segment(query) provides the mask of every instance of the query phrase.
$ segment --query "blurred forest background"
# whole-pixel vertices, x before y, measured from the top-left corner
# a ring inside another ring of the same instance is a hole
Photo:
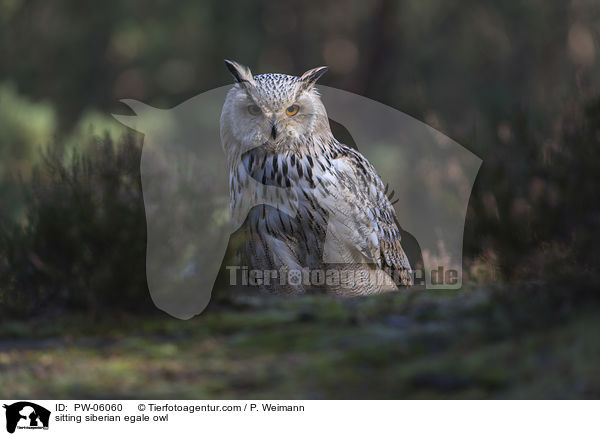
[[[0,0],[0,397],[296,397],[302,398],[379,397],[600,397],[600,349],[592,333],[599,328],[598,267],[600,263],[600,179],[597,168],[600,156],[600,2],[593,0],[507,2],[402,0],[302,2],[182,1],[84,1]],[[445,293],[404,292],[391,296],[338,301],[324,297],[238,302],[217,301],[208,313],[186,323],[170,319],[153,306],[147,289],[145,270],[146,231],[139,170],[142,137],[113,120],[110,113],[130,114],[118,99],[133,98],[166,109],[202,92],[231,83],[222,58],[236,59],[258,72],[300,73],[317,65],[330,66],[320,83],[372,98],[424,121],[484,159],[473,190],[465,226],[464,290]],[[90,381],[90,369],[99,375]]]

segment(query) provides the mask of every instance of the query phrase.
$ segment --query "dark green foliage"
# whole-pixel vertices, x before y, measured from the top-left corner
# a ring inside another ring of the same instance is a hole
[[[4,219],[0,223],[0,308],[5,315],[42,314],[51,309],[78,309],[94,313],[107,310],[122,310],[139,311],[151,307],[145,281],[145,219],[139,174],[140,147],[131,135],[115,145],[110,138],[91,139],[81,152],[68,153],[58,144],[50,146],[43,156],[42,163],[35,167],[31,182],[21,183],[26,199],[27,218],[23,224]]]
[[[503,144],[484,162],[474,188],[465,230],[465,245],[467,256],[475,256],[491,246],[505,279],[528,278],[550,279],[555,274],[576,269],[580,271],[600,265],[600,239],[597,230],[600,219],[600,203],[596,200],[600,187],[597,164],[600,160],[600,99],[595,98],[587,101],[576,102],[571,110],[562,115],[558,123],[558,132],[547,137],[537,137],[530,134],[532,130],[530,119],[521,114],[513,123],[512,138],[507,144]]]
[[[560,161],[560,172],[556,175],[555,183],[562,188],[561,197],[565,199],[566,206],[561,215],[555,218],[562,221],[572,240],[576,250],[577,261],[582,265],[600,265],[600,205],[598,198],[600,191],[600,177],[597,166],[600,162],[600,97],[587,105],[584,112],[585,116],[580,118],[574,117],[569,120],[568,131],[568,136],[565,142],[565,158]]]

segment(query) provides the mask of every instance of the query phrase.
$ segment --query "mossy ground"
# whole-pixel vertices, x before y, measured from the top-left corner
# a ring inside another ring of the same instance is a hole
[[[406,291],[390,295],[351,299],[337,299],[326,296],[287,298],[258,297],[222,307],[218,305],[194,319],[182,322],[166,315],[103,317],[68,316],[25,321],[5,321],[0,324],[0,398],[167,398],[222,399],[255,398],[600,398],[600,301],[592,281],[582,279],[574,283],[529,283],[476,287],[454,292]]]

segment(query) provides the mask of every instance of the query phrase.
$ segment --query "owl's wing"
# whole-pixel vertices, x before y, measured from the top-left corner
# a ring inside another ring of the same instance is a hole
[[[330,171],[319,174],[320,187],[315,190],[319,204],[327,210],[329,217],[328,232],[333,232],[336,243],[342,245],[341,250],[350,250],[360,254],[368,263],[376,263],[381,269],[386,267],[392,270],[411,270],[408,259],[401,245],[401,235],[396,222],[396,215],[382,182],[372,165],[358,152],[342,144],[341,151],[332,161],[333,165]]]

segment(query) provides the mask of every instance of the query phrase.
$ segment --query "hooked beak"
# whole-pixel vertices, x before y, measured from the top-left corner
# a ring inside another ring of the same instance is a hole
[[[275,123],[272,124],[271,135],[272,139],[275,140],[277,136],[277,128]]]

